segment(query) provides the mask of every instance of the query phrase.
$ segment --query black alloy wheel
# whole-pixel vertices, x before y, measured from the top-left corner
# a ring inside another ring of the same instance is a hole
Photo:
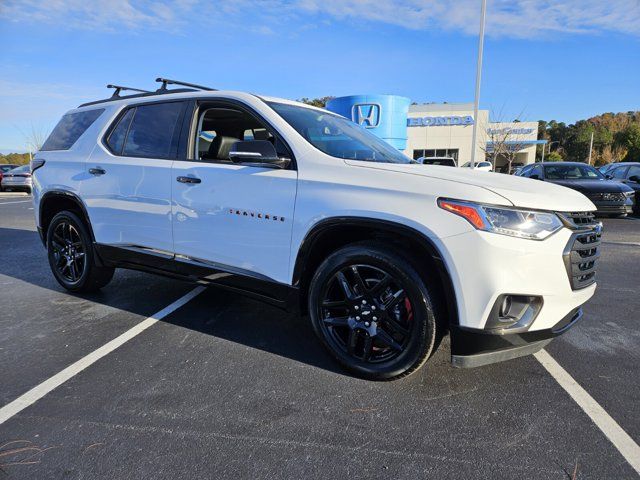
[[[327,348],[340,363],[351,371],[366,378],[383,380],[408,375],[424,363],[433,349],[436,325],[428,290],[418,272],[405,258],[386,248],[373,244],[365,243],[346,247],[332,254],[319,268],[312,282],[309,308],[314,328]]]
[[[333,343],[345,353],[368,362],[375,363],[393,359],[402,353],[407,347],[413,316],[411,303],[399,280],[389,273],[370,265],[360,264],[346,265],[336,272],[323,289],[321,306],[323,327]]]
[[[74,212],[62,211],[54,216],[48,226],[46,241],[49,263],[53,274],[57,281],[66,289],[75,292],[85,292],[96,291],[109,283],[114,273],[114,268],[97,265],[95,261],[91,237],[85,224]]]
[[[85,271],[87,265],[85,247],[79,232],[75,226],[69,221],[64,220],[57,223],[54,228],[51,240],[51,247],[57,273],[69,283],[75,283],[81,278]]]

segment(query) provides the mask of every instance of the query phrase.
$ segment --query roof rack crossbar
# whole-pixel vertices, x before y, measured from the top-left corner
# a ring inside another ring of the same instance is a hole
[[[194,88],[201,90],[208,91],[216,91],[217,89],[212,88],[196,84],[190,83],[158,77],[155,81],[163,84],[161,86],[156,92],[163,92],[167,90],[167,85],[177,85]]]
[[[108,83],[107,88],[111,88],[115,89],[111,98],[120,98],[120,92],[123,91],[133,91],[143,93],[152,93],[150,91],[129,87],[117,85],[109,84]]]

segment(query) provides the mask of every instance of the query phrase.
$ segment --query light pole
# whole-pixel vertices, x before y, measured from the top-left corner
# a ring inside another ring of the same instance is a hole
[[[486,12],[486,0],[481,0],[481,11],[479,39],[476,77],[474,107],[474,120],[472,138],[472,146],[470,168],[473,169],[475,165],[475,157],[477,146],[478,111],[479,107],[479,101],[481,81],[482,66],[484,42],[484,35]]]

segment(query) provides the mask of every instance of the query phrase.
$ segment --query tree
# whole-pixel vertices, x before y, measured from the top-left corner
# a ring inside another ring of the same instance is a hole
[[[326,97],[322,97],[310,99],[306,97],[304,97],[298,100],[300,102],[317,107],[321,108],[325,108],[326,107],[326,103],[336,97],[332,96],[324,96]]]
[[[556,151],[552,151],[545,157],[545,161],[553,162],[558,161],[563,161],[563,157],[560,153]]]
[[[485,153],[487,160],[492,163],[494,170],[496,169],[496,162],[498,158],[503,158],[506,162],[507,172],[512,172],[512,164],[517,157],[518,152],[529,146],[528,139],[523,134],[513,133],[512,129],[507,126],[509,124],[501,124],[495,121],[492,126],[485,132],[486,138],[481,147]]]
[[[625,161],[640,161],[640,122],[631,124],[619,135],[618,140],[619,145],[627,150],[626,156],[624,158]]]
[[[4,155],[0,153],[0,164],[16,164],[21,165],[28,164],[30,160],[28,153],[11,153]]]

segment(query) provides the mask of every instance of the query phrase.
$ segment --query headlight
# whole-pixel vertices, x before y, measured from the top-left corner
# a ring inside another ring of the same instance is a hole
[[[516,237],[535,240],[543,240],[561,228],[562,223],[555,213],[492,206],[463,201],[443,199],[438,199],[439,207],[464,218],[476,228],[480,230]]]

